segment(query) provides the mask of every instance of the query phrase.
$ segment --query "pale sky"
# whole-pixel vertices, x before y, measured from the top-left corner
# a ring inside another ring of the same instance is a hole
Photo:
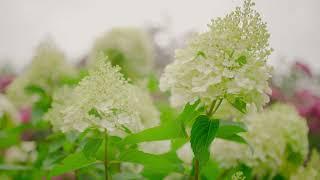
[[[152,0],[107,0],[0,0],[0,63],[3,63],[4,59],[11,59],[12,63],[19,68],[21,68],[30,61],[32,56],[34,47],[43,39],[49,36],[53,38],[58,45],[65,53],[70,60],[74,60],[83,55],[89,50],[95,38],[101,33],[115,26],[141,26],[151,23],[161,23],[166,16],[171,17],[171,29],[173,35],[178,35],[189,30],[204,31],[211,19],[225,14],[241,3],[241,0],[160,0],[156,1]],[[294,60],[293,57],[301,57],[316,70],[320,70],[320,61],[319,57],[320,51],[320,0],[256,0],[256,7],[260,12],[267,23],[271,34],[271,45],[275,50],[271,58],[273,62],[277,62],[280,57],[287,57],[288,60]]]

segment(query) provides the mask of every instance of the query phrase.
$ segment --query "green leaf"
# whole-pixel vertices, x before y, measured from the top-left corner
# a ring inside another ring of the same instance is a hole
[[[46,94],[45,90],[39,86],[35,85],[29,85],[25,87],[25,91],[29,94],[39,94],[37,95],[42,96]]]
[[[218,179],[218,177],[221,173],[222,169],[219,167],[219,163],[215,162],[216,161],[209,160],[207,164],[201,169],[201,177],[202,177],[201,179],[213,180]]]
[[[214,139],[218,130],[219,126],[219,119],[211,119],[207,116],[203,115],[199,115],[201,116],[198,116],[193,126],[192,125],[190,144],[191,142],[191,146],[197,160],[198,159],[199,161],[201,166],[205,164],[208,161],[210,153],[209,152],[209,147]]]
[[[200,99],[198,99],[198,100],[191,104],[192,103],[187,103],[184,108],[182,112],[178,117],[177,120],[182,122],[184,123],[188,123],[195,119],[195,118],[203,112],[204,112],[204,107],[199,107],[200,103]]]
[[[217,135],[217,138],[223,139],[236,142],[246,144],[248,144],[246,140],[242,137],[236,134],[234,134],[230,136],[222,136],[218,137]]]
[[[238,57],[236,60],[237,63],[242,66],[247,63],[247,61],[246,56],[242,55],[243,56]]]
[[[184,109],[180,115],[178,116],[176,120],[167,121],[162,124],[159,126],[144,130],[135,134],[128,135],[122,142],[122,143],[127,144],[132,144],[151,141],[155,141],[172,139],[179,138],[185,138],[186,136],[185,130],[184,128],[184,124],[189,122],[196,118],[198,115],[204,111],[204,108],[198,108],[199,104],[200,104],[200,100],[198,100],[192,104],[188,103],[184,108]]]
[[[133,144],[138,143],[151,141],[155,141],[171,139],[182,137],[184,137],[184,134],[181,127],[180,123],[176,121],[172,121],[163,124],[159,126],[144,130],[135,134],[128,135],[121,143],[126,144]]]
[[[89,159],[85,156],[83,152],[78,152],[68,156],[59,164],[55,165],[49,174],[50,177],[55,176],[59,176],[57,175],[63,174],[67,172],[73,171],[81,168],[89,166],[98,162],[94,159]]]
[[[88,138],[86,143],[83,149],[83,151],[84,155],[88,158],[93,157],[96,153],[101,145],[103,141],[103,139],[101,138]]]
[[[216,136],[219,137],[226,137],[231,136],[238,133],[245,132],[247,131],[247,129],[244,123],[231,121],[227,120],[223,120],[219,122],[221,123],[220,124],[219,129]]]
[[[162,155],[157,155],[145,153],[141,151],[135,150],[129,150],[127,151],[123,151],[120,155],[119,160],[126,162],[129,162],[136,163],[144,165],[145,168],[149,168],[159,173],[163,173],[174,172],[172,171],[178,172],[182,170],[182,168],[179,163],[174,163]]]
[[[245,113],[247,112],[246,105],[246,103],[242,97],[228,97],[227,99],[230,104],[235,108],[240,111],[240,112]]]
[[[23,124],[17,127],[8,129],[0,130],[0,148],[7,148],[11,146],[19,143],[20,141],[20,137],[22,132],[26,129],[30,127],[30,125],[25,125]]]

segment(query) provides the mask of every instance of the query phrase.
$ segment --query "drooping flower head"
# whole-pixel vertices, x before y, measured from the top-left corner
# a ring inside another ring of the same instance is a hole
[[[153,50],[152,45],[147,33],[137,28],[115,28],[105,34],[96,40],[91,55],[89,64],[94,64],[96,59],[96,55],[102,52],[105,55],[109,57],[108,59],[110,60],[112,65],[119,65],[121,68],[121,73],[126,77],[135,80],[145,76],[149,73],[153,65],[153,61],[154,59],[153,54]]]
[[[160,87],[162,91],[171,90],[171,104],[174,106],[182,106],[198,97],[207,104],[211,103],[215,99],[219,97],[241,97],[249,105],[254,105],[260,109],[269,99],[266,93],[270,91],[267,80],[270,78],[270,72],[271,68],[266,64],[268,57],[272,51],[268,43],[269,35],[266,25],[262,20],[258,12],[252,9],[254,4],[250,0],[246,0],[242,8],[238,7],[231,13],[223,18],[218,18],[214,20],[208,25],[209,30],[196,36],[190,41],[185,49],[176,50],[175,61],[166,67],[160,81]]]
[[[21,74],[12,82],[8,88],[7,92],[8,96],[17,106],[21,106],[30,105],[35,101],[34,97],[27,94],[25,88],[31,85],[37,86],[43,89],[46,93],[51,94],[60,84],[61,79],[66,76],[74,74],[74,70],[71,66],[66,63],[65,58],[63,54],[56,46],[51,40],[46,40],[39,45],[33,58],[31,64],[27,67],[26,71]]]
[[[253,113],[244,118],[244,122],[248,128],[248,132],[242,135],[250,145],[246,145],[224,140],[218,139],[213,142],[211,149],[213,154],[212,156],[220,163],[222,167],[227,169],[230,168],[235,167],[241,163],[253,168],[253,173],[260,177],[267,174],[275,175],[277,173],[287,173],[303,164],[308,152],[308,128],[305,120],[301,118],[294,108],[288,105],[280,104],[275,104],[270,107],[261,113]]]
[[[45,119],[49,119],[55,130],[60,130],[64,132],[71,131],[83,131],[90,127],[95,127],[102,130],[107,129],[109,134],[122,136],[127,130],[134,132],[138,131],[149,125],[145,125],[144,122],[148,117],[154,121],[159,121],[159,115],[153,107],[154,107],[148,96],[143,91],[139,92],[137,87],[127,82],[120,72],[120,68],[118,66],[114,67],[111,64],[104,56],[100,56],[95,65],[89,72],[88,76],[81,80],[79,84],[74,89],[68,88],[63,88],[54,95],[52,107],[46,115]],[[151,106],[147,108],[148,112],[141,112],[145,110],[141,106]]]

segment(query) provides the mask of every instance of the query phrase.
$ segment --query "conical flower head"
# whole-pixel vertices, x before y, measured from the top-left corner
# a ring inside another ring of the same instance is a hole
[[[250,0],[246,0],[242,8],[238,7],[234,11],[223,18],[219,18],[212,21],[207,32],[197,35],[191,39],[186,48],[177,50],[175,56],[175,61],[166,67],[160,81],[160,87],[163,91],[167,90],[171,90],[171,104],[174,106],[182,106],[198,97],[207,104],[211,103],[215,98],[228,96],[237,97],[241,97],[248,105],[252,104],[259,108],[266,103],[269,99],[266,93],[270,91],[267,82],[270,77],[270,72],[271,68],[266,64],[268,57],[272,51],[268,43],[269,34],[267,30],[266,25],[261,19],[259,13],[252,9],[253,4]]]
[[[138,88],[126,81],[120,71],[120,67],[112,67],[111,63],[102,56],[100,57],[95,65],[90,71],[88,76],[83,79],[74,89],[63,89],[54,96],[53,107],[46,115],[46,119],[50,120],[55,129],[65,132],[70,131],[83,131],[90,127],[95,127],[102,130],[107,129],[110,134],[122,136],[128,130],[136,132],[144,128],[142,120],[144,116],[141,110],[141,97],[145,98],[147,95],[142,95],[137,93]],[[158,119],[158,114],[155,113],[154,119]],[[147,102],[150,104],[143,104],[146,105],[153,106],[152,102]],[[152,113],[157,110],[152,109]]]

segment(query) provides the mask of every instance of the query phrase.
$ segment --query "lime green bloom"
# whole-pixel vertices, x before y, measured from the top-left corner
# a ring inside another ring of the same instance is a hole
[[[19,106],[28,105],[32,104],[37,98],[26,94],[25,88],[31,85],[39,86],[49,94],[52,94],[55,89],[61,85],[62,78],[75,74],[75,70],[68,64],[66,62],[64,55],[56,46],[52,41],[48,40],[43,42],[39,45],[33,58],[31,63],[23,73],[17,78],[10,85],[7,92],[9,97],[15,105]]]
[[[65,87],[56,93],[53,97],[52,107],[46,115],[45,118],[51,122],[55,130],[60,130],[64,132],[71,131],[83,131],[90,127],[95,127],[102,130],[107,129],[109,134],[121,136],[125,135],[127,130],[134,132],[139,131],[147,127],[153,126],[159,122],[159,114],[153,105],[149,96],[146,92],[141,90],[127,81],[120,72],[120,68],[118,66],[112,67],[111,63],[101,55],[95,65],[89,72],[89,75],[82,79],[78,85],[73,89]]]
[[[303,179],[314,180],[319,180],[320,178],[320,157],[319,153],[315,150],[313,150],[311,156],[311,157],[308,163],[305,167],[303,166],[300,167],[297,172],[296,172],[292,175],[290,179],[293,180],[299,180]]]
[[[293,107],[287,105],[275,104],[264,111],[260,113],[252,113],[245,117],[244,122],[248,128],[248,132],[242,135],[249,145],[242,144],[218,139],[215,140],[211,147],[212,155],[220,164],[224,168],[228,169],[236,166],[241,163],[253,168],[253,173],[258,176],[261,177],[267,174],[274,175],[279,172],[285,174],[293,171],[303,163],[306,158],[308,151],[308,140],[307,136],[308,132],[308,128],[305,120],[299,116]]]
[[[135,28],[114,28],[97,39],[92,50],[89,64],[94,64],[96,55],[102,52],[109,57],[112,65],[119,65],[121,68],[121,73],[125,75],[125,77],[136,80],[147,75],[150,71],[153,65],[154,56],[153,51],[151,40],[149,38],[147,33],[139,29]]]
[[[224,17],[215,19],[208,25],[209,31],[200,34],[191,39],[186,48],[177,50],[175,56],[175,61],[166,67],[160,81],[160,89],[164,91],[171,90],[171,97],[170,101],[173,106],[182,106],[198,97],[205,103],[208,104],[219,97],[232,96],[242,97],[248,106],[260,109],[263,105],[269,101],[267,94],[270,90],[268,86],[268,80],[270,76],[271,67],[266,64],[268,57],[272,51],[268,43],[269,35],[266,25],[262,20],[258,12],[252,9],[253,4],[250,0],[246,0],[242,8],[238,7],[232,12]]]

